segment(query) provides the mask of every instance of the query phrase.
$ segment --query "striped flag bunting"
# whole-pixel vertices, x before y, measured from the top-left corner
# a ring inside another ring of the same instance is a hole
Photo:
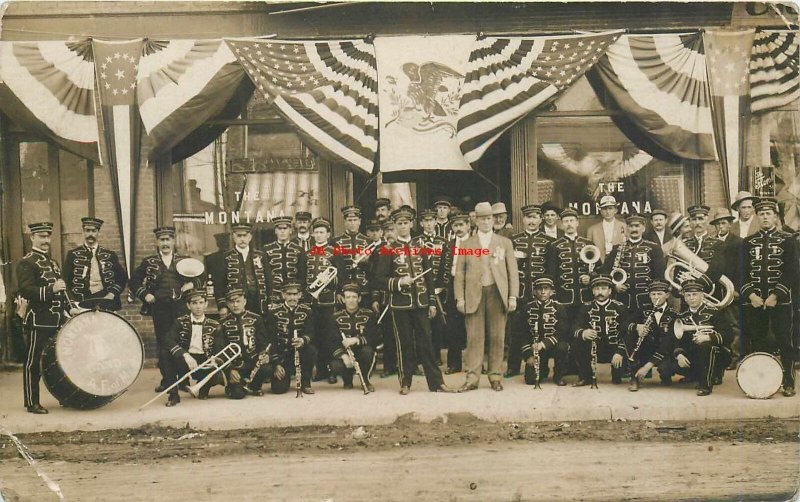
[[[460,104],[457,136],[463,156],[471,164],[477,161],[494,141],[518,120],[550,100],[578,79],[601,58],[610,45],[620,37],[622,30],[608,32],[568,36],[521,38],[500,38],[492,37],[476,40],[470,55]]]
[[[746,134],[750,111],[749,80],[749,64],[755,32],[754,28],[736,31],[708,30],[703,34],[711,98],[711,108],[715,142],[722,170],[723,186],[728,188],[725,193],[729,206],[738,191],[746,186],[745,156]]]
[[[346,41],[298,42],[254,39],[224,39],[258,90],[271,100],[285,119],[294,125],[305,142],[319,153],[338,162],[352,165],[368,174],[372,173],[378,144],[377,70],[373,44],[361,40]]]
[[[751,108],[752,113],[758,113],[782,107],[800,98],[800,76],[798,72],[798,64],[800,60],[800,46],[796,33],[787,31],[764,31],[755,34],[749,69]]]
[[[98,126],[95,115],[94,100],[94,67],[87,52],[89,42],[40,41],[36,42],[0,42],[0,100],[3,104],[3,111],[19,124],[29,129],[50,137],[69,150],[92,159],[97,159]]]
[[[625,35],[619,38],[599,60],[593,71],[618,108],[624,111],[635,127],[664,149],[678,156],[689,159],[716,160],[705,59],[700,33],[686,34],[644,35]]]
[[[113,184],[118,188],[115,194],[123,244],[123,252],[129,273],[132,272],[134,214],[133,207],[135,181],[133,169],[139,166],[141,123],[136,106],[136,76],[143,48],[143,39],[129,41],[113,42],[92,40],[92,49],[95,66],[96,86],[99,96],[100,107],[98,115],[102,133],[101,152],[103,163],[109,167]]]

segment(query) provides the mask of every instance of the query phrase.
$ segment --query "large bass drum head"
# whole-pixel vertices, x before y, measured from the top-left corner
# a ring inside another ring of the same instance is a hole
[[[758,399],[767,399],[779,391],[783,380],[783,372],[781,363],[776,357],[769,353],[757,352],[747,356],[741,361],[736,374],[737,382],[740,388],[748,397]]]

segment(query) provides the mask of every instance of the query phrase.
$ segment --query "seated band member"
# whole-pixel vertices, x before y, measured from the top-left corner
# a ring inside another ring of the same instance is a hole
[[[167,335],[166,342],[171,354],[175,359],[176,374],[183,375],[195,369],[209,358],[214,356],[214,336],[219,327],[219,322],[205,315],[208,303],[205,289],[191,289],[184,294],[190,313],[178,317]],[[222,384],[221,374],[217,373],[200,390],[198,399],[206,399],[212,386]],[[170,392],[166,406],[171,407],[180,402],[177,386]],[[195,371],[192,375],[192,380],[201,381],[212,369]],[[173,384],[175,380],[167,382],[168,386]]]
[[[375,361],[375,347],[378,337],[376,319],[374,313],[368,308],[359,307],[361,300],[360,288],[358,284],[352,283],[343,286],[344,308],[334,312],[334,325],[328,334],[329,346],[334,347],[332,360],[329,365],[332,373],[342,376],[345,389],[353,389],[354,365],[347,353],[346,347],[350,348],[359,364],[366,388],[371,392],[375,390],[370,381],[370,377]]]
[[[575,342],[573,346],[578,367],[579,381],[572,386],[578,387],[588,385],[593,380],[592,358],[596,357],[595,362],[604,363],[611,362],[612,370],[612,383],[619,384],[622,380],[624,357],[626,353],[624,331],[627,324],[628,311],[622,303],[610,298],[612,282],[610,277],[603,275],[592,278],[591,285],[594,300],[583,305],[576,320],[576,328],[574,332]],[[596,355],[592,355],[592,340],[596,341]]]
[[[676,373],[687,377],[688,381],[697,381],[697,396],[705,396],[711,394],[715,379],[719,379],[727,364],[729,356],[727,349],[732,338],[731,327],[724,314],[716,309],[708,306],[704,302],[704,286],[702,282],[690,278],[682,284],[683,298],[688,308],[677,315],[683,325],[683,330],[677,330],[673,327],[672,332],[667,334],[663,351],[665,358],[658,368],[662,384],[670,385],[672,376]],[[691,326],[707,326],[699,330]]]
[[[631,374],[632,374],[629,391],[638,391],[641,379],[649,372],[663,361],[665,355],[661,349],[668,334],[672,328],[672,324],[677,314],[668,306],[667,301],[670,294],[670,286],[666,281],[654,280],[649,286],[649,296],[654,308],[636,312],[627,329],[627,340],[626,345]]]
[[[231,289],[226,294],[225,300],[229,310],[229,314],[223,318],[215,336],[214,350],[215,354],[231,343],[238,345],[242,353],[224,370],[227,381],[225,392],[230,399],[243,399],[247,393],[255,395],[261,395],[260,387],[269,375],[268,347],[271,343],[266,327],[261,316],[245,309],[246,303],[245,292],[240,289]],[[249,379],[249,386],[244,386]]]
[[[299,350],[301,390],[304,394],[314,394],[311,384],[312,370],[317,357],[317,349],[314,343],[315,335],[315,314],[310,305],[300,302],[302,291],[300,283],[293,281],[283,285],[282,294],[283,302],[272,307],[266,317],[266,322],[270,331],[273,344],[270,351],[271,377],[271,393],[284,395],[295,382],[296,372],[294,361],[295,350]]]
[[[524,306],[515,318],[516,323],[515,331],[520,340],[524,340],[522,348],[522,358],[526,361],[525,372],[525,383],[529,385],[536,385],[536,365],[539,364],[539,382],[546,380],[548,372],[547,362],[550,357],[555,358],[554,381],[559,386],[567,385],[562,376],[564,371],[569,350],[569,346],[565,339],[569,336],[569,320],[565,307],[552,299],[554,292],[554,280],[548,276],[541,276],[534,280],[533,285],[534,299]],[[539,361],[534,361],[537,353]]]

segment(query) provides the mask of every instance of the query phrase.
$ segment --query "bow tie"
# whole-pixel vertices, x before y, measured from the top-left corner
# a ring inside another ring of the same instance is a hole
[[[193,326],[196,325],[202,326],[204,323],[202,322],[192,321],[192,323],[191,323]]]

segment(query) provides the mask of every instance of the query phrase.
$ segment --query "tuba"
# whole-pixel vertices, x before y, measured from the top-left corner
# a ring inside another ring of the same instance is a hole
[[[314,298],[318,300],[321,293],[337,276],[338,272],[337,268],[333,266],[328,266],[322,271],[321,271],[309,287],[310,295]]]
[[[596,264],[600,259],[600,251],[598,247],[591,244],[586,244],[580,251],[579,255],[579,259],[584,263],[588,265],[588,269],[589,273],[593,272]]]
[[[668,256],[676,260],[666,267],[665,274],[665,279],[675,288],[679,290],[681,286],[678,282],[679,275],[688,273],[690,278],[695,279],[702,279],[705,275],[709,267],[707,263],[695,254],[681,241],[677,241]],[[704,293],[704,302],[708,305],[715,308],[721,309],[726,307],[732,303],[735,288],[730,279],[723,275],[719,278],[719,284],[724,292],[723,299],[717,300],[711,293]]]

